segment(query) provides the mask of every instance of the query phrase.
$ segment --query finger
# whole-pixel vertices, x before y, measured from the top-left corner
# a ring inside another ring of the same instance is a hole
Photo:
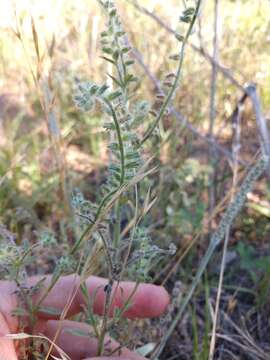
[[[11,360],[18,360],[15,349],[13,341],[9,339],[5,338],[5,335],[9,334],[10,330],[6,321],[3,315],[0,312],[0,359]]]
[[[71,321],[67,320],[61,321],[51,320],[47,322],[47,327],[44,334],[53,340],[56,333],[57,335],[56,344],[68,355],[73,359],[81,359],[85,358],[92,357],[96,358],[97,355],[98,343],[97,339],[91,336],[78,336],[71,332],[73,330],[81,331],[89,334],[91,330],[89,326],[85,324]],[[144,358],[137,354],[131,351],[126,348],[119,349],[119,343],[112,339],[106,336],[104,344],[104,350],[108,355],[115,350],[118,350],[112,355],[115,357],[125,358],[131,360],[145,360]]]
[[[11,333],[15,333],[17,331],[18,323],[18,318],[12,315],[13,310],[18,306],[18,301],[17,296],[15,292],[16,288],[15,284],[7,281],[0,281],[0,287],[1,291],[0,300],[0,313],[2,314]]]
[[[124,315],[125,316],[131,318],[157,317],[164,312],[169,302],[169,295],[163,287],[150,284],[140,284],[132,298],[131,305]],[[84,300],[81,292],[79,288],[80,280],[79,276],[73,275],[61,277],[54,287],[50,292],[42,304],[43,307],[47,307],[57,309],[60,314],[74,294],[74,290],[77,290],[68,312],[68,316],[73,315],[81,311]],[[90,295],[94,303],[94,312],[102,316],[104,309],[105,295],[104,287],[109,281],[103,278],[92,276],[85,281]],[[135,283],[131,282],[121,282],[118,287],[115,283],[111,293],[116,295],[113,298],[110,314],[112,314],[115,308],[122,308],[128,299],[134,289]],[[48,318],[57,318],[55,316],[44,313],[39,314],[43,317]],[[35,277],[30,280],[30,284],[37,282],[40,278]],[[35,295],[34,301],[37,302],[43,294]],[[50,277],[46,277],[45,286],[50,283]]]

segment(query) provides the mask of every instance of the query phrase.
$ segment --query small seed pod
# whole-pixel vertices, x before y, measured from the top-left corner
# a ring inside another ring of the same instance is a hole
[[[122,265],[118,263],[119,264],[115,264],[113,265],[113,269],[112,269],[114,274],[117,275],[119,275],[121,273],[122,269]]]
[[[185,10],[183,14],[183,15],[188,16],[194,15],[195,11],[195,8],[191,7],[190,7],[186,9]]]
[[[163,82],[164,86],[171,87],[173,86],[172,82],[168,80],[166,80]]]
[[[156,99],[161,100],[163,100],[165,97],[165,95],[161,93],[157,93],[159,94],[156,94]]]
[[[180,56],[177,54],[173,54],[175,55],[170,55],[169,58],[170,60],[179,61],[180,60]]]
[[[188,15],[184,15],[180,17],[180,21],[186,23],[190,23],[192,19],[192,17]]]
[[[185,38],[183,35],[176,33],[175,32],[175,37],[179,42],[183,42]]]
[[[168,74],[164,77],[167,79],[171,79],[176,77],[175,73],[172,72]]]
[[[152,110],[150,110],[149,113],[150,114],[155,117],[157,116],[157,115],[156,111]]]

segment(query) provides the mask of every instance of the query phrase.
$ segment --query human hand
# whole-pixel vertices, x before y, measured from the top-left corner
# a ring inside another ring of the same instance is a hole
[[[89,326],[85,324],[68,320],[59,320],[55,316],[44,313],[38,313],[37,331],[44,334],[52,340],[57,333],[56,343],[65,353],[75,360],[81,359],[102,360],[114,360],[119,359],[142,360],[143,358],[126,348],[122,348],[119,357],[102,357],[96,358],[98,341],[90,337],[78,337],[66,329],[76,329],[84,331],[89,331]],[[18,318],[11,315],[18,305],[18,301],[15,284],[7,281],[0,281],[0,360],[18,360],[18,355],[14,344],[12,340],[5,337],[8,334],[15,334],[19,331],[18,326]],[[161,287],[149,284],[140,284],[132,300],[132,304],[128,310],[124,313],[124,317],[134,318],[156,317],[162,314],[165,310],[169,301],[169,297],[165,289]],[[64,309],[74,290],[79,284],[79,277],[75,275],[70,275],[60,278],[59,280],[43,302],[41,306],[57,309],[61,313]],[[93,276],[86,280],[86,284],[89,291],[90,296],[95,294],[95,299],[93,308],[95,313],[100,315],[103,313],[105,297],[104,287],[107,283],[106,279]],[[129,297],[135,285],[131,282],[121,282],[117,288],[110,312],[116,307],[120,308]],[[77,291],[71,304],[68,309],[66,317],[74,315],[82,310],[83,301],[83,297],[80,291]],[[120,345],[114,340],[107,338],[106,341],[111,352]],[[28,279],[28,286],[35,285],[39,278],[35,277]],[[37,303],[42,294],[36,294],[33,298],[33,302]],[[45,279],[45,284],[50,282],[50,276]]]

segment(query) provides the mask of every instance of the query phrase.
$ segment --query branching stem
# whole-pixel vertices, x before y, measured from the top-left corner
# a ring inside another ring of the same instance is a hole
[[[201,3],[202,0],[198,0],[197,3],[195,11],[191,22],[190,23],[188,30],[182,42],[180,53],[180,57],[176,74],[174,82],[168,93],[168,94],[162,105],[156,118],[153,124],[148,130],[142,140],[140,145],[142,145],[153,133],[163,116],[173,97],[177,89],[180,79],[182,68],[184,58],[184,54],[188,39],[191,34],[196,20],[200,9]]]

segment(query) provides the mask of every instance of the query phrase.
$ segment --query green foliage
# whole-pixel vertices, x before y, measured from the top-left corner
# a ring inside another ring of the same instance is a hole
[[[129,270],[129,274],[131,278],[135,276],[141,281],[148,281],[152,278],[148,274],[153,265],[158,263],[160,259],[167,255],[174,255],[176,251],[175,244],[171,243],[168,250],[161,249],[156,245],[154,245],[146,229],[141,226],[136,228],[136,232],[134,236],[134,244],[137,249],[133,251],[132,255],[128,263]]]
[[[169,250],[164,250],[153,244],[147,230],[139,224],[138,215],[138,187],[137,183],[128,191],[116,196],[122,188],[131,184],[144,166],[143,151],[142,145],[146,137],[139,138],[139,128],[146,120],[151,107],[145,100],[133,102],[132,85],[137,80],[132,71],[133,62],[129,57],[130,48],[126,44],[125,35],[115,7],[112,1],[99,1],[108,18],[107,30],[101,33],[102,50],[104,54],[103,59],[113,65],[114,73],[108,75],[115,85],[111,88],[106,84],[98,85],[92,82],[79,82],[74,99],[76,106],[81,110],[87,112],[93,110],[98,103],[106,116],[104,127],[109,134],[109,156],[108,175],[106,183],[103,187],[100,196],[100,202],[95,204],[85,200],[82,194],[77,191],[73,195],[72,204],[75,215],[79,218],[83,231],[67,257],[63,257],[54,277],[72,267],[70,261],[79,249],[84,249],[83,253],[87,254],[88,241],[86,236],[90,230],[92,236],[90,239],[101,241],[104,251],[108,272],[108,284],[105,289],[107,301],[110,297],[112,281],[119,280],[128,269],[128,275],[138,283],[149,279],[148,273],[155,262],[166,255],[173,255],[176,250],[174,245],[170,244]],[[177,87],[178,79],[180,75],[180,66],[173,87],[169,92],[159,116],[161,118]],[[99,356],[103,351],[104,333],[109,330],[106,325],[107,312],[105,313],[101,333],[99,333]],[[132,228],[128,232],[126,237],[122,235],[124,229],[123,224],[126,220],[130,221],[133,217],[135,220]],[[83,277],[86,265],[91,258],[91,254],[81,257]],[[128,202],[134,203],[132,217],[125,215]],[[159,123],[157,120],[153,127],[147,132],[147,139]],[[122,313],[116,315],[115,322],[120,322]],[[113,205],[107,212],[106,207],[113,200]],[[106,215],[101,219],[104,210]],[[183,54],[179,62],[183,60]],[[91,322],[95,325],[91,316]],[[86,312],[89,314],[89,307]]]
[[[262,255],[258,254],[255,248],[242,242],[239,242],[236,247],[238,253],[240,257],[240,268],[248,273],[253,283],[256,287],[258,292],[258,297],[255,299],[258,306],[261,306],[267,303],[269,298],[270,284],[270,255]],[[266,253],[269,254],[269,249],[267,249]]]
[[[207,187],[210,170],[209,166],[202,165],[195,159],[189,158],[181,166],[181,167],[169,175],[169,181],[166,193],[161,195],[161,201],[166,201],[166,213],[168,220],[168,226],[181,234],[192,234],[202,226],[202,221],[206,210],[206,206],[202,195]]]
[[[129,57],[129,50],[124,41],[125,33],[122,27],[115,8],[112,1],[100,2],[108,18],[108,29],[101,34],[102,51],[107,54],[102,58],[114,65],[115,75],[109,74],[114,83],[115,88],[111,89],[106,84],[98,85],[91,82],[78,83],[74,100],[78,108],[84,111],[91,111],[98,102],[106,115],[104,127],[109,134],[109,141],[110,160],[106,184],[101,188],[100,204],[94,204],[84,200],[83,196],[77,192],[73,197],[72,204],[76,215],[85,223],[86,229],[93,226],[106,206],[121,187],[134,179],[139,169],[143,166],[138,129],[143,123],[147,117],[151,106],[145,101],[131,101],[130,88],[135,78],[132,73],[133,62]],[[130,231],[130,239],[121,238],[122,224],[124,213],[124,205],[127,201],[122,195],[117,201],[115,207],[95,235],[101,238],[107,254],[108,264],[112,269],[118,267],[117,261],[122,257],[121,250],[122,242],[129,242],[129,248],[133,245],[139,249],[135,258],[140,258],[139,267],[142,275],[145,279],[151,265],[152,254],[156,256],[158,252],[163,253],[164,251],[150,245],[150,239],[148,235],[143,235],[135,223],[134,231]],[[129,192],[130,201],[134,200],[136,188]],[[111,248],[114,252],[110,255]],[[111,276],[116,276],[112,272]]]

